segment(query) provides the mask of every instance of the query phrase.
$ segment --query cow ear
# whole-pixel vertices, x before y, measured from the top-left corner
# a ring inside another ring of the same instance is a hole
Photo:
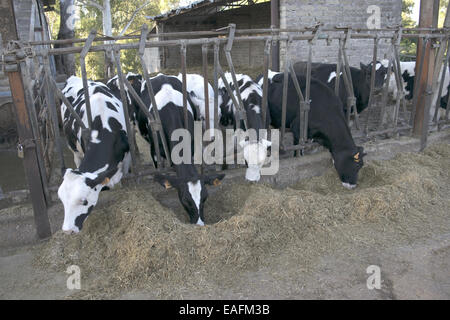
[[[206,176],[202,176],[202,178],[205,184],[210,185],[217,186],[221,184],[221,182],[225,176],[225,174],[213,174]]]
[[[360,154],[360,156],[361,158],[367,155],[367,153],[364,153],[364,148],[362,146],[358,146],[357,149]]]
[[[240,141],[239,144],[241,148],[243,148],[249,144],[249,140],[246,140],[244,139]]]
[[[263,146],[264,147],[266,148],[271,146],[272,143],[270,143],[272,142],[265,139],[263,139],[260,141]]]
[[[100,173],[97,177],[98,178],[92,179],[87,178],[86,177],[85,182],[89,187],[94,188],[98,185],[100,185],[100,184],[104,186],[108,184],[110,182],[110,178],[108,177],[112,177],[115,173],[117,170],[117,168],[112,168],[108,170],[107,170],[104,172]]]
[[[159,173],[156,173],[154,176],[155,181],[159,183],[159,184],[167,189],[171,189],[173,187],[177,187],[179,183],[179,179],[175,177],[172,177],[167,175],[163,175]]]

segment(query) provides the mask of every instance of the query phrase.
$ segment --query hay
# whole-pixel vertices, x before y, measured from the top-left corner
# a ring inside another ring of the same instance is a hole
[[[277,190],[262,184],[223,184],[218,191],[210,195],[205,207],[207,227],[200,227],[183,223],[173,211],[163,206],[153,197],[145,186],[113,191],[117,200],[107,208],[96,210],[85,223],[83,231],[75,236],[67,236],[58,231],[37,253],[35,261],[38,266],[62,270],[73,264],[79,265],[85,277],[94,277],[97,284],[85,289],[78,297],[110,297],[124,288],[151,288],[159,298],[170,296],[170,288],[201,287],[202,279],[224,283],[230,282],[243,272],[260,268],[279,255],[288,253],[291,258],[297,257],[302,260],[301,270],[305,269],[330,243],[339,241],[339,236],[331,234],[321,239],[317,237],[317,233],[328,232],[335,226],[367,223],[381,221],[391,224],[399,220],[417,219],[419,224],[427,214],[426,209],[429,204],[441,202],[443,209],[448,211],[449,201],[441,194],[448,194],[448,185],[450,181],[450,147],[447,143],[431,147],[421,154],[401,154],[388,161],[371,161],[361,170],[359,187],[351,191],[343,189],[332,167],[325,175],[301,181],[297,184],[284,190]]]

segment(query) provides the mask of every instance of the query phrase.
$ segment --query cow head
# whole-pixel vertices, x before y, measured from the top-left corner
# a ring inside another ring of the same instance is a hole
[[[206,185],[211,185],[216,186],[220,184],[225,175],[223,174],[202,175],[197,178],[199,179],[186,178],[164,175],[157,173],[159,174],[155,174],[155,180],[167,189],[174,188],[177,190],[178,196],[181,203],[188,214],[190,219],[190,223],[195,223],[198,225],[203,226],[205,221],[204,216],[204,204],[208,196]]]
[[[350,151],[351,150],[346,150],[332,154],[333,158],[333,162],[336,169],[338,173],[343,186],[349,189],[355,188],[357,184],[358,174],[359,170],[364,166],[363,158],[365,155],[363,147],[357,146],[356,150]]]
[[[235,123],[234,110],[233,112],[234,106],[231,99],[226,89],[224,87],[219,89],[219,94],[221,98],[221,103],[219,106],[221,113],[220,111],[220,116],[219,121],[222,126],[226,127],[230,125],[234,125]]]
[[[73,233],[77,233],[83,228],[83,223],[91,212],[98,200],[99,194],[103,187],[108,186],[109,182],[108,176],[112,172],[105,171],[97,175],[86,173],[82,173],[76,170],[66,169],[64,176],[63,181],[58,190],[58,196],[62,202],[64,207],[64,222],[62,228],[64,232],[69,234]]]
[[[261,169],[264,164],[267,157],[267,149],[271,146],[271,142],[265,139],[261,139],[260,141],[256,142],[252,142],[243,140],[239,143],[243,150],[243,155],[245,160],[247,164],[247,167],[245,176],[246,180],[253,181],[259,181],[261,173],[260,174]]]
[[[382,88],[386,78],[388,70],[387,60],[383,60],[382,62],[378,61],[377,62],[375,68],[375,75],[374,90],[378,90]],[[362,72],[363,72],[365,79],[365,81],[368,85],[370,89],[370,85],[372,70],[373,62],[372,62],[367,65],[360,63],[360,67]]]

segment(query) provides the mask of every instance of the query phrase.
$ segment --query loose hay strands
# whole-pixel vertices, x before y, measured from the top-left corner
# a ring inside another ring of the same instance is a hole
[[[301,262],[299,270],[307,269],[307,265],[325,248],[345,240],[352,235],[332,233],[334,227],[386,220],[389,224],[406,218],[419,224],[427,214],[426,206],[432,202],[449,200],[442,198],[440,190],[447,187],[450,180],[450,147],[447,143],[433,146],[419,154],[409,153],[397,155],[394,159],[387,161],[371,161],[361,170],[358,189],[349,191],[342,187],[333,168],[324,175],[301,181],[297,184],[284,190],[277,190],[262,184],[222,184],[220,190],[209,196],[205,209],[207,226],[199,227],[181,222],[173,211],[165,207],[153,197],[145,186],[112,191],[117,194],[117,200],[106,208],[97,210],[86,220],[84,228],[80,234],[68,237],[59,231],[37,254],[35,261],[37,265],[62,270],[72,264],[79,265],[84,275],[96,278],[101,283],[84,290],[81,297],[102,297],[117,294],[121,288],[151,288],[155,294],[166,294],[170,287],[200,286],[205,280],[226,283],[243,272],[260,268],[277,256],[289,252],[290,259],[298,258]],[[316,235],[324,231],[328,236],[321,239]]]

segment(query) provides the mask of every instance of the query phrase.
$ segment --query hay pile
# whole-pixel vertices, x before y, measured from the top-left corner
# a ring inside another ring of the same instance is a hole
[[[449,209],[448,188],[450,181],[450,147],[447,143],[431,147],[422,154],[402,154],[389,161],[371,161],[361,170],[359,187],[351,191],[343,189],[332,167],[325,175],[305,180],[285,190],[277,190],[262,184],[232,184],[225,181],[218,191],[210,195],[205,210],[206,228],[182,223],[173,211],[161,205],[144,187],[116,190],[117,200],[108,208],[97,210],[86,221],[83,231],[79,235],[67,236],[59,232],[37,253],[35,261],[39,266],[62,270],[73,264],[79,265],[85,277],[93,277],[97,281],[97,287],[84,288],[84,297],[101,297],[117,293],[122,288],[150,288],[161,294],[172,286],[184,287],[193,286],[205,279],[225,283],[229,282],[241,272],[255,270],[270,263],[277,255],[289,253],[292,257],[300,257],[305,265],[313,261],[335,236],[331,235],[320,240],[314,237],[320,232],[326,232],[336,225],[358,224],[384,220],[389,225],[401,219],[420,219],[427,214],[427,205],[440,202],[445,211]]]

